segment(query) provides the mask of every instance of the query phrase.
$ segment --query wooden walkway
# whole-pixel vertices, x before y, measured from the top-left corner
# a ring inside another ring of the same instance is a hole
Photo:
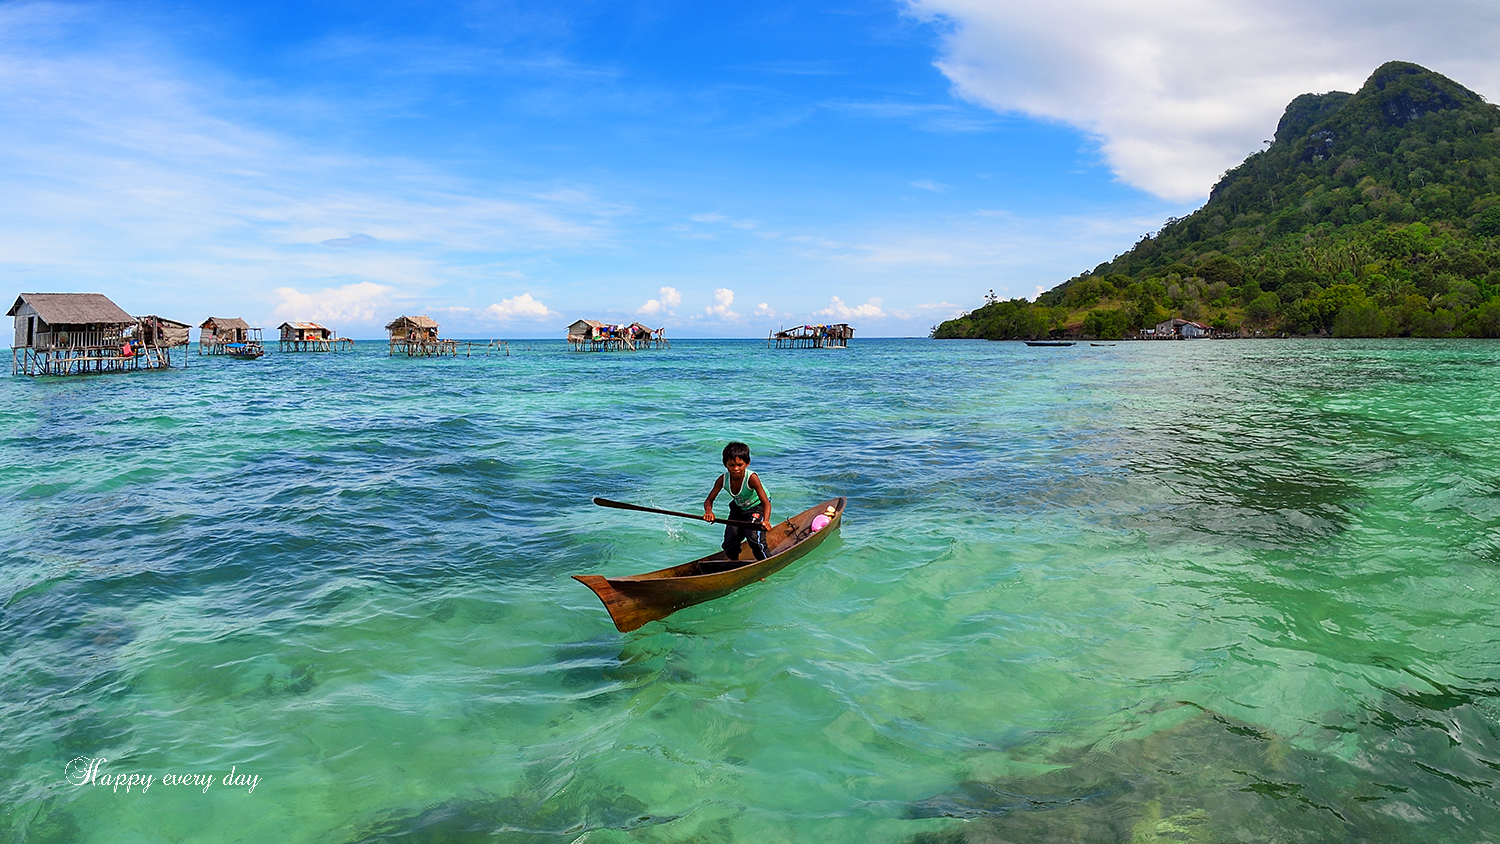
[[[505,356],[510,356],[508,342],[501,340],[479,341],[404,339],[393,339],[389,341],[389,356],[428,357],[458,356],[471,357],[478,354],[487,355],[504,353]]]

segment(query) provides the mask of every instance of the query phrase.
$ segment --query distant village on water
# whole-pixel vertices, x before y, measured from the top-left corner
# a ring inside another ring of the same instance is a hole
[[[192,325],[158,315],[133,316],[99,293],[22,293],[6,315],[14,317],[11,375],[60,376],[186,367]],[[441,338],[439,323],[426,315],[401,315],[386,325],[388,355],[412,357],[470,356],[510,353],[507,340],[476,341]],[[581,318],[569,326],[565,337],[570,351],[628,351],[669,348],[664,327],[652,328],[638,322],[622,325]],[[261,330],[240,318],[210,317],[199,325],[198,354],[253,360],[267,354]],[[356,341],[338,336],[334,330],[314,322],[288,321],[279,325],[279,351],[286,353],[352,351]],[[769,333],[766,346],[781,349],[846,348],[855,330],[846,323],[798,326]]]

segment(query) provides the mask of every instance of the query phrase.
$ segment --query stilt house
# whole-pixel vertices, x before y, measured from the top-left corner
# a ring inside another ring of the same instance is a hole
[[[241,344],[253,341],[259,343],[261,329],[250,327],[245,320],[238,318],[226,318],[210,317],[200,325],[200,335],[199,354],[219,355],[224,354],[229,344]]]
[[[125,331],[138,321],[102,294],[88,293],[22,293],[7,314],[15,317],[15,340],[12,347],[46,350],[63,348],[118,347],[123,342]]]
[[[138,318],[130,315],[101,293],[23,293],[6,314],[14,317],[14,338],[12,346],[12,374],[39,375],[64,375],[162,368],[171,366],[169,346],[159,334],[148,334]]]
[[[773,332],[768,339],[768,347],[774,343],[775,348],[847,348],[848,342],[852,337],[854,330],[849,324],[829,324],[805,325]]]
[[[632,350],[655,347],[661,348],[669,345],[664,336],[665,328],[653,329],[638,322],[627,325],[608,324],[595,320],[581,319],[569,326],[567,338],[571,350],[579,351]]]
[[[575,350],[581,350],[585,348],[594,340],[597,331],[603,327],[603,323],[597,320],[579,319],[568,327],[567,340],[571,348]]]
[[[438,340],[439,323],[427,316],[402,316],[385,326],[392,340],[434,341]]]
[[[221,318],[211,317],[199,326],[201,331],[200,342],[213,338],[218,342],[247,342],[250,327],[245,320],[238,318]]]
[[[386,326],[389,336],[390,356],[403,351],[408,357],[419,356],[430,356],[457,355],[459,345],[457,341],[438,338],[440,324],[428,316],[407,316],[403,315]]]
[[[328,340],[333,339],[333,330],[312,322],[284,322],[279,326],[280,338],[283,342],[292,341]]]
[[[343,349],[352,349],[354,341],[348,338],[337,338],[333,330],[312,322],[284,322],[278,327],[280,334],[280,347],[282,352],[308,352],[337,351]]]
[[[171,347],[188,345],[190,341],[190,324],[155,315],[136,317],[139,326],[135,336],[145,344]]]

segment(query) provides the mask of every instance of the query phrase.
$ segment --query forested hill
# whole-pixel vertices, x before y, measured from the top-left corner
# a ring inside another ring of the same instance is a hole
[[[1392,62],[1379,67],[1357,93],[1304,94],[1290,102],[1270,144],[1224,176],[1201,209],[1142,239],[1129,251],[1042,294],[1035,303],[996,300],[934,329],[933,337],[1002,339],[1060,335],[1116,338],[1175,316],[1208,323],[1221,331],[1359,336],[1500,336],[1500,109],[1454,81],[1412,63]]]

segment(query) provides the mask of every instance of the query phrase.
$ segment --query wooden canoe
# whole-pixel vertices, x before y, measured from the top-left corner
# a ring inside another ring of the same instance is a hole
[[[722,551],[685,563],[647,573],[612,578],[596,575],[576,575],[572,577],[595,591],[621,632],[632,631],[651,621],[662,619],[683,608],[721,597],[775,573],[805,555],[839,528],[847,499],[840,497],[825,501],[772,527],[766,534],[766,544],[769,555],[765,560],[754,560],[748,545],[741,545],[739,559],[731,562]],[[810,523],[832,505],[837,513],[828,525],[813,533]]]

